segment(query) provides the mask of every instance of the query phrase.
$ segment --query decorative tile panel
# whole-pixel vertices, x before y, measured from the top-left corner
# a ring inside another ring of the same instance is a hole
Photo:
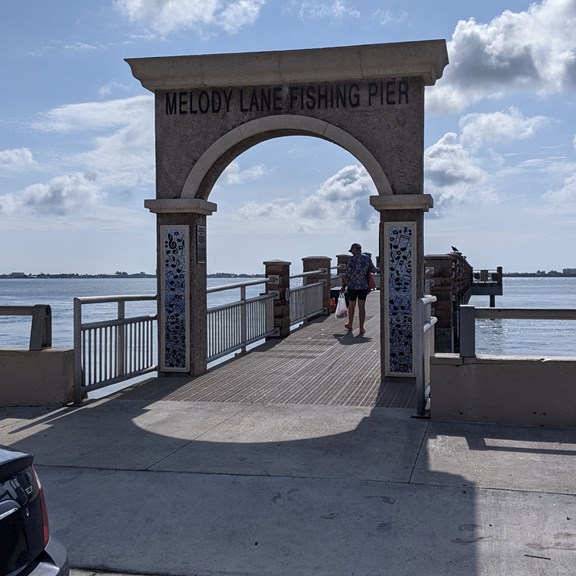
[[[187,308],[189,300],[188,261],[189,239],[189,226],[160,226],[161,246],[161,283],[163,292],[162,296],[162,315],[161,336],[163,344],[161,350],[161,370],[168,371],[189,371],[189,312]]]
[[[388,352],[386,360],[386,375],[401,375],[406,376],[413,375],[413,307],[415,284],[416,246],[415,240],[416,228],[416,222],[385,223],[386,252],[385,285],[388,310],[388,318],[386,335]]]

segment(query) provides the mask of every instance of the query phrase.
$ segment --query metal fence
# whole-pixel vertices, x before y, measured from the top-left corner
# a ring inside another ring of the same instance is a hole
[[[415,331],[414,336],[414,349],[417,403],[417,416],[424,417],[429,409],[428,403],[430,394],[430,358],[434,351],[434,326],[438,319],[432,315],[432,304],[438,300],[435,296],[426,295],[421,298],[417,299],[415,307],[414,320]]]
[[[79,403],[88,392],[95,390],[157,370],[157,314],[126,317],[126,302],[156,301],[156,295],[134,295],[130,296],[85,297],[74,298],[75,402]],[[207,362],[213,362],[237,351],[246,352],[248,346],[276,334],[277,330],[274,326],[274,294],[262,294],[248,298],[246,288],[252,286],[265,285],[269,278],[259,278],[251,281],[229,284],[208,288],[207,294],[237,289],[241,290],[239,300],[207,309]],[[319,281],[291,288],[288,293],[291,325],[301,323],[327,312],[323,299],[326,281]],[[83,307],[97,304],[116,304],[116,313],[114,318],[88,322],[83,321]],[[327,272],[322,269],[290,277],[291,281]]]
[[[155,295],[139,295],[125,296],[118,296],[74,298],[74,328],[75,382],[74,401],[79,404],[86,393],[156,370],[157,366],[154,332],[157,325],[157,315],[153,314],[126,318],[126,303],[157,300]],[[95,322],[83,322],[83,307],[96,304],[116,304],[116,318]]]
[[[323,280],[297,286],[291,287],[289,294],[290,324],[291,326],[311,319],[324,314],[327,312],[323,299],[324,289],[327,281]],[[301,278],[305,279],[311,276],[317,276],[320,274],[327,274],[326,270],[319,269],[314,271],[305,272],[301,274],[290,276],[291,285],[297,279]]]
[[[40,350],[52,347],[52,318],[50,305],[45,305],[40,304],[31,306],[0,306],[0,316],[31,316],[31,325],[29,346],[29,350]]]
[[[548,309],[526,308],[507,308],[485,307],[476,307],[472,305],[460,305],[460,357],[476,357],[476,339],[475,320],[482,318],[502,319],[555,320],[576,320],[576,309]]]
[[[207,293],[211,293],[240,288],[240,300],[208,309],[207,314],[207,361],[210,362],[228,355],[236,351],[246,352],[247,346],[275,333],[274,322],[274,295],[265,294],[250,298],[246,298],[246,287],[266,283],[267,279],[256,280],[207,288]]]

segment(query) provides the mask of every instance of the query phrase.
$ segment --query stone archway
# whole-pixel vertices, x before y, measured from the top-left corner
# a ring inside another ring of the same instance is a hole
[[[299,115],[283,115],[279,116],[269,116],[250,121],[230,131],[213,143],[199,159],[192,169],[184,185],[181,198],[199,197],[206,199],[222,170],[240,154],[255,145],[271,138],[292,135],[314,136],[331,142],[347,150],[361,162],[371,177],[379,194],[386,195],[392,194],[392,190],[384,169],[365,146],[350,134],[326,121]]]
[[[133,59],[127,60],[135,77],[155,95],[156,169],[156,198],[144,201],[147,208],[157,214],[160,372],[181,372],[197,375],[206,371],[206,217],[216,211],[216,205],[208,200],[211,189],[226,166],[240,153],[265,140],[284,135],[307,135],[322,138],[345,148],[362,163],[374,181],[379,195],[370,198],[371,205],[380,213],[380,250],[384,289],[381,293],[382,377],[413,377],[412,324],[412,302],[423,294],[423,215],[432,205],[431,197],[423,193],[424,117],[424,88],[440,78],[448,61],[445,40],[288,51]]]

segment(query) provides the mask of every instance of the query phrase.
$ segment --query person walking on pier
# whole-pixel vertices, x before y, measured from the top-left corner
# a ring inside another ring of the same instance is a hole
[[[368,280],[368,272],[377,272],[369,256],[362,254],[362,249],[361,245],[357,243],[353,243],[349,251],[352,255],[348,261],[342,283],[341,292],[343,293],[347,287],[349,304],[348,309],[348,323],[344,325],[346,330],[352,331],[357,301],[358,303],[359,321],[359,334],[362,335],[365,333],[364,323],[366,314],[365,307],[366,298],[370,291]]]

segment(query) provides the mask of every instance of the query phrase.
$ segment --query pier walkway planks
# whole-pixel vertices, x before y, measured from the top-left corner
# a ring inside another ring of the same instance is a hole
[[[204,375],[195,378],[185,377],[164,377],[154,378],[126,389],[116,394],[117,399],[150,401],[165,400],[191,402],[201,401],[249,403],[411,408],[416,406],[414,383],[400,382],[380,384],[380,343],[379,292],[373,292],[367,301],[366,335],[358,336],[357,316],[354,333],[349,333],[344,328],[345,321],[332,316],[319,318],[296,330],[283,340],[272,340],[243,355],[211,369]]]

